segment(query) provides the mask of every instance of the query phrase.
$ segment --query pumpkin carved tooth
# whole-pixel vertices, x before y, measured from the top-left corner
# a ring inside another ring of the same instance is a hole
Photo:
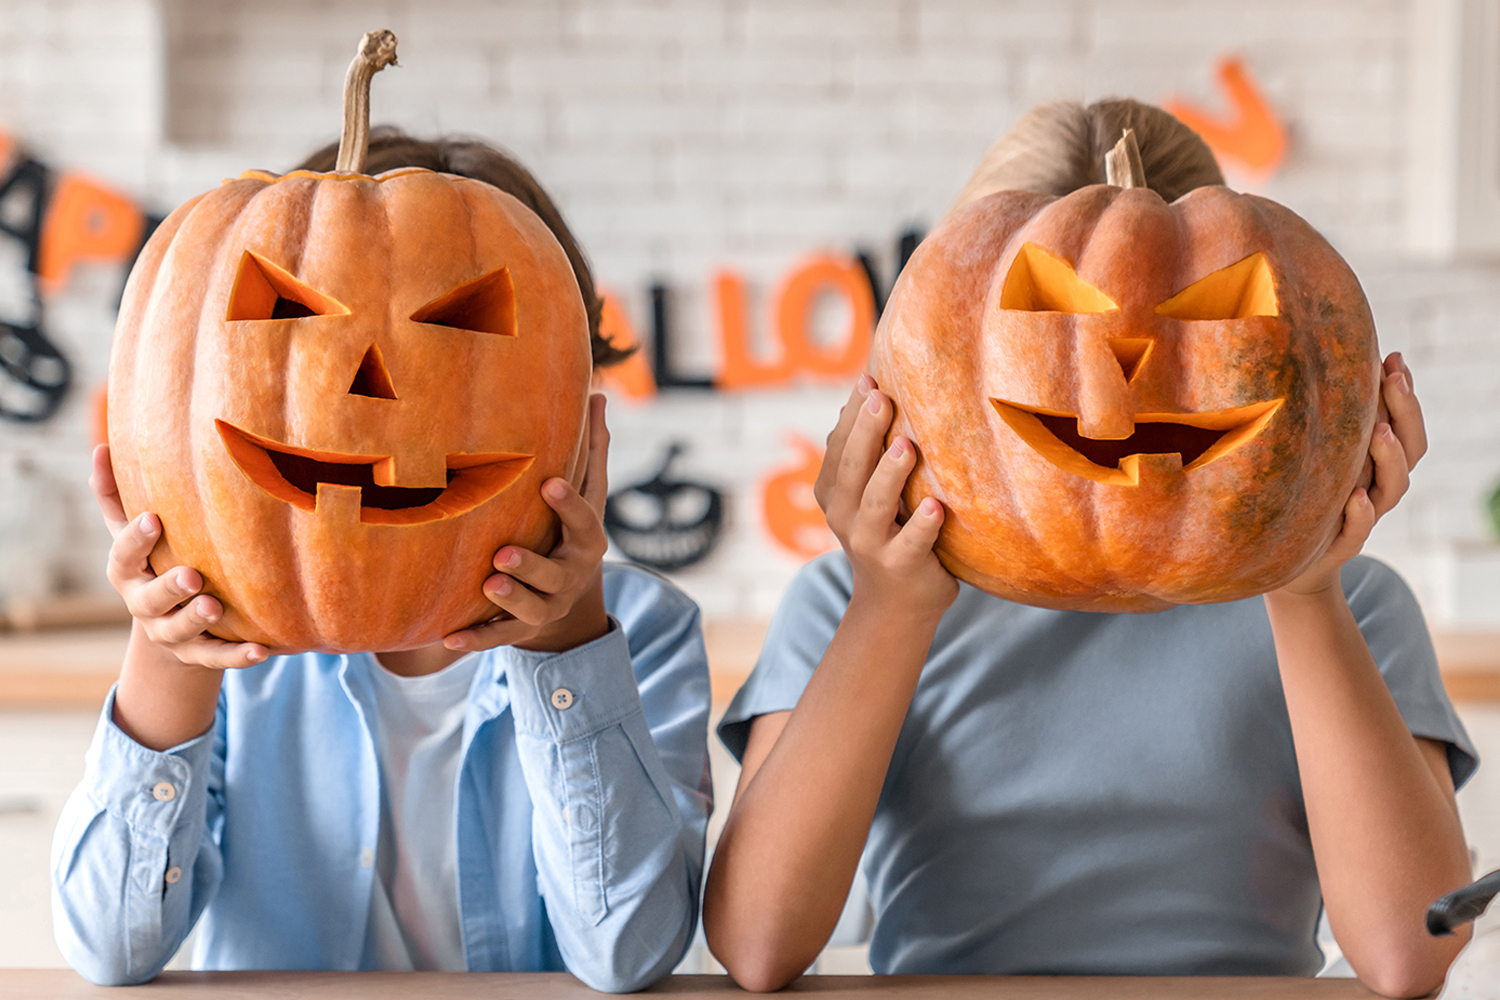
[[[267,494],[302,510],[324,516],[330,507],[338,511],[357,509],[361,523],[413,525],[458,516],[493,498],[518,479],[532,463],[534,456],[508,453],[448,455],[446,463],[447,487],[399,487],[381,481],[391,479],[389,457],[348,455],[297,448],[246,432],[221,419],[214,422],[232,458],[244,474]],[[359,492],[359,501],[351,506],[339,493],[350,488]]]
[[[1183,472],[1197,470],[1239,447],[1262,430],[1282,404],[1280,399],[1228,410],[1183,414],[1135,414],[1133,433],[1122,439],[1090,438],[1079,433],[1077,415],[1040,410],[994,399],[990,400],[1004,421],[1031,447],[1059,468],[1098,482],[1134,486],[1139,484],[1138,463],[1129,460],[1143,454],[1179,455]]]

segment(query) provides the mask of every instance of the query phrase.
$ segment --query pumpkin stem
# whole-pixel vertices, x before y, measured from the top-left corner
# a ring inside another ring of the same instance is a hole
[[[1121,138],[1105,157],[1106,178],[1108,184],[1124,188],[1147,187],[1140,150],[1132,129],[1125,129]]]
[[[335,170],[363,173],[368,152],[369,134],[369,103],[371,82],[374,74],[388,65],[396,65],[396,37],[391,31],[383,29],[364,34],[346,74],[343,91],[343,124]]]

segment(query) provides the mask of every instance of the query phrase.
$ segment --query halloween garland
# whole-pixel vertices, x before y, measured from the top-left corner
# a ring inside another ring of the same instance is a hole
[[[43,329],[44,297],[63,288],[73,263],[82,259],[130,265],[161,218],[146,214],[125,197],[73,172],[57,172],[20,150],[9,137],[0,132],[0,233],[18,242],[25,251],[29,308],[27,316],[0,318],[0,417],[23,423],[40,423],[55,414],[72,384],[72,366]]]

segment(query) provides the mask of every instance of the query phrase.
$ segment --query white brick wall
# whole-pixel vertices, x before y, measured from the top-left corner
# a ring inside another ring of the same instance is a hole
[[[888,261],[897,231],[940,214],[985,146],[1033,102],[1054,97],[1181,96],[1222,108],[1211,74],[1216,56],[1238,50],[1290,125],[1293,141],[1285,172],[1260,190],[1301,212],[1347,254],[1367,284],[1386,347],[1406,349],[1423,393],[1434,445],[1404,506],[1379,528],[1375,545],[1422,584],[1423,556],[1450,538],[1479,534],[1478,497],[1500,474],[1500,345],[1491,318],[1500,308],[1500,270],[1488,265],[1438,266],[1404,260],[1400,240],[1406,2],[1103,0],[848,0],[532,0],[528,2],[227,0],[0,0],[0,127],[22,136],[50,162],[107,177],[160,211],[246,166],[285,167],[336,133],[342,72],[361,30],[388,25],[401,37],[402,67],[375,80],[375,117],[421,133],[470,131],[511,148],[546,181],[591,253],[602,281],[622,297],[639,331],[649,328],[647,281],[669,280],[684,368],[704,373],[716,365],[707,281],[718,266],[745,274],[761,330],[772,286],[806,252],[871,245]],[[766,614],[798,560],[780,553],[761,531],[758,482],[789,457],[788,428],[820,441],[845,391],[814,387],[734,396],[682,393],[648,406],[615,402],[615,482],[649,471],[666,439],[690,441],[681,469],[731,487],[731,532],[719,554],[682,578],[712,614]],[[78,526],[58,531],[57,570],[70,584],[95,586],[106,536],[94,523],[86,493],[87,391],[105,374],[113,273],[94,268],[51,307],[50,328],[77,366],[80,389],[55,420],[39,429],[0,424],[0,474],[28,454],[69,497]],[[5,565],[0,587],[28,567]]]

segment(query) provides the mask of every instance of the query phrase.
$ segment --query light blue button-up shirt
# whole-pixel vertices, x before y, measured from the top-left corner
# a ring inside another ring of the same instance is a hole
[[[605,601],[617,625],[604,637],[565,653],[546,654],[505,647],[484,653],[468,696],[456,797],[457,887],[466,964],[471,971],[569,971],[597,990],[638,990],[669,972],[684,954],[695,928],[706,824],[712,801],[706,741],[710,693],[698,608],[668,583],[633,567],[605,566]],[[54,920],[58,944],[75,969],[95,984],[134,984],[157,976],[195,924],[201,924],[192,964],[199,969],[360,969],[364,954],[380,819],[379,775],[371,726],[351,688],[351,657],[305,653],[226,673],[214,726],[205,735],[161,753],[134,743],[112,720],[113,692],[104,707],[81,782],[62,811],[53,846]]]

